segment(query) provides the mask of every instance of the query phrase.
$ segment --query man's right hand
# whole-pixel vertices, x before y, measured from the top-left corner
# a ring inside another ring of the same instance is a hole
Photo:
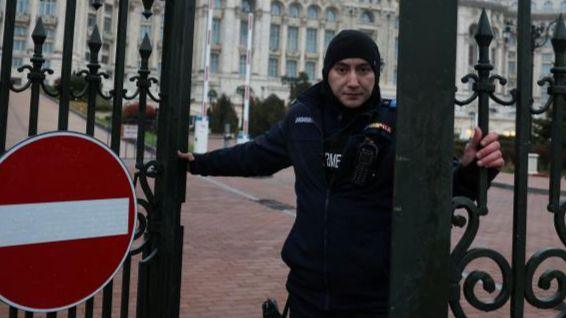
[[[195,160],[194,155],[190,152],[186,152],[186,153],[179,151],[178,150],[177,154],[179,158],[186,160],[190,162],[191,162]]]

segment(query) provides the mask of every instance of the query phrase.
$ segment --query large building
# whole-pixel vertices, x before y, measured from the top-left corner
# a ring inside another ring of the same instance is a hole
[[[280,79],[284,76],[296,77],[299,72],[305,72],[313,83],[320,80],[324,52],[331,38],[342,29],[353,28],[367,33],[378,42],[384,64],[380,81],[384,97],[395,97],[396,87],[398,32],[399,23],[398,0],[213,0],[214,9],[212,27],[210,63],[210,90],[228,95],[236,105],[243,103],[239,89],[245,80],[248,13],[253,13],[253,56],[251,60],[251,88],[255,97],[264,98],[273,93],[288,101],[289,86]],[[495,72],[510,80],[506,86],[497,85],[497,95],[505,99],[517,82],[516,1],[492,0],[460,0],[458,15],[457,62],[456,68],[458,80],[472,71],[477,59],[478,51],[473,36],[482,8],[487,9],[495,36],[489,53]],[[14,48],[14,67],[28,63],[33,51],[31,35],[37,17],[41,16],[46,27],[47,39],[44,50],[49,66],[55,70],[52,81],[60,74],[65,5],[63,0],[18,0]],[[118,0],[106,0],[100,10],[95,10],[85,1],[77,1],[77,10],[73,59],[73,70],[85,69],[89,58],[88,37],[96,23],[101,33],[103,44],[100,55],[101,67],[111,75],[114,68]],[[142,14],[144,9],[141,0],[132,0],[129,7],[126,77],[136,76],[139,60],[137,48],[147,33],[154,47],[150,62],[151,71],[159,74],[163,25],[163,1],[155,1],[152,16],[147,20]],[[192,112],[198,112],[203,98],[205,40],[209,0],[197,0],[193,57],[192,96]],[[557,13],[566,11],[566,0],[533,0],[533,20],[536,25],[549,23],[557,17]],[[514,135],[515,111],[513,106],[505,107],[493,104],[491,108],[491,127],[503,135]],[[477,104],[456,108],[455,134],[463,138],[469,136],[477,114]],[[534,77],[537,79],[550,72],[554,57],[549,41],[534,52]],[[471,94],[471,84],[457,81],[457,99],[464,99]],[[534,86],[535,103],[546,97],[545,90]],[[0,0],[0,19],[4,16],[6,0]],[[107,89],[111,87],[111,79],[104,82]],[[131,90],[134,84],[129,82]]]

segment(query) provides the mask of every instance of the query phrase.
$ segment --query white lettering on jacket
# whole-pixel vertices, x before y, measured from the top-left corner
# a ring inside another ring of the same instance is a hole
[[[326,161],[326,166],[332,168],[339,168],[339,166],[342,154],[325,153]]]
[[[313,123],[313,119],[310,117],[296,117],[295,123]]]

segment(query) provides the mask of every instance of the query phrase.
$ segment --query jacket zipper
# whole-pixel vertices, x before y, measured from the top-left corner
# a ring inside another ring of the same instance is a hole
[[[323,269],[325,289],[325,296],[324,309],[329,311],[330,303],[330,295],[328,277],[328,209],[331,191],[330,187],[327,188],[325,203],[324,214],[324,226],[323,251],[324,255],[323,260]]]

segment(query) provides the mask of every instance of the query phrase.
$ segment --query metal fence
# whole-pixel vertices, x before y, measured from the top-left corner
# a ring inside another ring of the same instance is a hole
[[[187,149],[190,74],[192,66],[192,44],[195,9],[194,1],[165,1],[165,15],[161,80],[151,75],[147,61],[153,52],[147,33],[139,48],[141,62],[136,76],[128,80],[135,81],[137,88],[135,92],[127,92],[124,88],[124,73],[126,54],[128,11],[131,4],[128,0],[119,1],[113,88],[106,94],[102,87],[102,78],[109,78],[108,74],[100,72],[99,53],[102,43],[97,24],[88,38],[89,62],[85,70],[73,70],[73,42],[76,23],[86,23],[86,21],[75,21],[77,0],[65,0],[64,42],[62,56],[62,67],[59,84],[53,87],[46,84],[46,74],[53,74],[53,70],[45,66],[46,61],[42,52],[46,34],[42,18],[38,19],[31,35],[34,45],[34,52],[30,64],[19,67],[17,72],[27,72],[27,82],[16,86],[11,73],[17,0],[6,0],[0,81],[0,154],[6,151],[9,102],[11,94],[30,90],[28,137],[38,134],[40,98],[41,92],[59,101],[58,130],[69,130],[69,104],[72,99],[83,98],[87,100],[87,108],[84,133],[94,136],[95,128],[95,109],[97,98],[111,100],[113,105],[109,143],[112,150],[120,156],[121,141],[122,107],[124,101],[135,99],[139,102],[134,181],[140,195],[138,199],[139,211],[133,246],[123,265],[119,292],[115,289],[113,280],[105,286],[101,295],[96,295],[79,306],[70,308],[65,312],[46,313],[46,317],[75,317],[84,313],[84,317],[93,317],[96,308],[100,307],[100,317],[111,317],[113,312],[119,312],[120,317],[129,317],[134,309],[136,317],[178,317],[179,306],[183,229],[180,225],[180,207],[185,195],[185,168],[177,158],[176,153],[178,149]],[[146,151],[145,134],[145,109],[149,98],[158,103],[160,107],[155,159],[148,161],[144,159]],[[81,77],[86,84],[81,92],[71,89],[71,77],[73,73]],[[151,19],[154,0],[144,1],[144,19]],[[101,0],[91,0],[90,5],[98,11],[105,3]],[[16,308],[9,308],[9,318],[21,316]],[[152,93],[151,86],[158,87],[159,94]],[[24,317],[33,317],[35,313],[25,312]],[[94,299],[101,299],[102,304],[95,306]],[[137,274],[132,284],[132,275]],[[134,287],[136,294],[129,292]]]
[[[560,198],[563,163],[564,143],[563,137],[566,90],[566,29],[562,16],[556,18],[552,41],[556,60],[550,76],[538,82],[541,86],[548,84],[548,101],[542,106],[534,106],[532,100],[532,52],[533,48],[530,0],[518,0],[518,85],[507,98],[496,95],[496,85],[506,85],[506,79],[494,73],[489,54],[493,33],[485,11],[481,13],[475,37],[479,51],[479,59],[475,67],[476,72],[464,76],[463,82],[473,82],[473,94],[467,100],[456,100],[450,83],[454,68],[455,37],[457,4],[438,1],[401,1],[400,28],[398,143],[396,169],[391,296],[391,317],[447,317],[447,303],[454,317],[467,317],[470,307],[485,312],[487,316],[509,304],[508,317],[525,317],[526,302],[535,308],[560,310],[566,296],[566,275],[562,269],[566,263],[566,203]],[[489,131],[490,101],[502,107],[517,107],[516,125],[513,218],[512,246],[512,255],[510,260],[492,247],[472,247],[481,225],[490,222],[487,169],[481,168],[477,187],[479,196],[476,202],[464,197],[453,198],[451,208],[442,202],[449,202],[450,163],[446,159],[446,150],[452,146],[453,122],[450,117],[442,114],[453,114],[454,105],[466,105],[477,101],[479,117],[477,124],[484,132]],[[554,248],[542,247],[532,255],[526,254],[527,232],[527,214],[541,211],[528,211],[528,155],[530,148],[531,123],[533,115],[549,112],[552,121],[551,136],[549,143],[551,158],[547,209],[554,217],[555,234],[562,245]],[[466,267],[475,260],[487,260],[496,264],[495,268],[479,268],[465,274]],[[449,253],[451,227],[461,227],[463,234]],[[420,61],[416,62],[409,60],[419,51]],[[552,259],[550,270],[540,265]],[[415,177],[414,171],[427,171]],[[424,82],[422,78],[435,78]],[[564,311],[556,316],[564,317]],[[427,28],[417,27],[426,24]]]

